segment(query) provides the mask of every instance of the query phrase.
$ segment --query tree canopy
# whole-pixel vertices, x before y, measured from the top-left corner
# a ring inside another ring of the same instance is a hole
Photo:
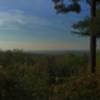
[[[84,18],[83,20],[81,20],[76,23],[72,25],[73,29],[72,32],[78,34],[87,36],[91,35],[89,33],[90,28],[91,24],[90,26],[91,22],[91,18],[89,17]],[[99,7],[96,11],[97,16],[96,17],[95,23],[94,23],[93,27],[95,27],[96,32],[96,36],[99,37],[100,37],[100,27],[99,29],[100,25],[100,9]]]
[[[56,9],[57,13],[65,13],[73,11],[72,12],[80,13],[81,11],[81,7],[79,3],[81,3],[79,2],[83,0],[70,0],[66,1],[68,0],[51,0],[53,1],[55,5],[54,8]],[[91,0],[86,0],[86,1],[90,6],[91,4]],[[69,1],[72,2],[70,3],[72,4],[65,5],[65,2],[64,1],[68,2]],[[100,0],[96,0],[96,4],[99,4],[100,2]]]

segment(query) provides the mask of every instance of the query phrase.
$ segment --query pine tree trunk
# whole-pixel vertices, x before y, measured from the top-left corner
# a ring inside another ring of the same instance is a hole
[[[96,34],[94,30],[96,29],[93,29],[92,31],[94,20],[95,22],[96,14],[96,0],[90,0],[91,2],[90,7],[91,5],[91,20],[92,28],[90,28],[90,33],[91,31],[90,38],[90,63],[91,71],[94,75],[96,72]]]
[[[90,47],[90,62],[91,72],[94,74],[96,71],[96,36],[91,36],[90,39],[90,44],[91,42]]]

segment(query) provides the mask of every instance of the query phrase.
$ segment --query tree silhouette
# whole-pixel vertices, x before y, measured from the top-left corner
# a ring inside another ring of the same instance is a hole
[[[96,71],[96,26],[95,28],[96,24],[95,22],[96,18],[96,7],[100,2],[100,0],[86,0],[87,3],[90,7],[90,11],[91,15],[89,16],[91,16],[90,20],[91,18],[89,27],[90,29],[89,28],[90,39],[90,63],[91,71],[94,75]],[[66,2],[70,1],[72,3],[68,5],[66,5],[64,1],[66,1],[64,0],[52,0],[54,3],[54,8],[56,9],[57,13],[64,13],[62,14],[66,13],[65,14],[70,12],[74,12],[79,13],[81,12],[81,5],[78,3],[82,0],[68,0],[68,1],[66,0],[67,1]]]
[[[90,36],[89,31],[90,30],[89,26],[91,22],[91,18],[89,17],[85,17],[85,18],[72,25],[72,29],[73,27],[72,32],[79,35]],[[96,37],[99,38],[100,38],[100,27],[99,29],[100,25],[100,9],[99,7],[96,11],[97,16],[96,17],[95,24],[96,22]]]
[[[80,35],[89,36],[90,35],[89,32],[89,28],[91,21],[90,17],[85,17],[85,18],[79,21],[72,25],[73,30],[71,31],[74,33]],[[96,37],[99,38],[100,38],[100,27],[99,29],[100,25],[100,6],[96,11],[96,16],[97,14],[96,19]]]

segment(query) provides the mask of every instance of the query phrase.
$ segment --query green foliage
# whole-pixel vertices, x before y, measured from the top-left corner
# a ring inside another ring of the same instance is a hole
[[[0,66],[0,74],[3,76],[0,76],[0,77],[4,79],[0,80],[1,86],[0,84],[1,89],[0,90],[0,94],[2,99],[0,100],[29,100],[27,99],[34,100],[40,100],[40,99],[47,100],[47,98],[45,94],[47,93],[47,79],[48,73],[45,71],[47,71],[47,67],[45,63],[44,63],[42,58],[45,56],[38,58],[37,61],[34,60],[35,58],[33,54],[29,53],[25,53],[22,51],[17,51],[13,50],[15,51],[7,51],[5,52],[1,51],[0,54],[1,55],[0,58],[1,61]],[[39,62],[40,60],[42,62]],[[43,66],[40,65],[42,64]],[[39,58],[39,61],[38,60]],[[42,96],[42,99],[41,98]]]
[[[98,89],[100,88],[99,83],[100,83],[99,76],[95,76],[97,77],[97,86],[95,89],[92,85],[92,83],[90,75],[87,69],[88,67],[88,57],[86,52],[67,52],[66,54],[58,55],[49,55],[45,54],[41,55],[42,54],[37,54],[29,53],[21,51],[17,50],[19,51],[9,51],[3,52],[5,51],[0,51],[0,61],[3,61],[1,62],[0,63],[0,100],[50,100],[48,99],[55,100],[89,100],[99,100],[96,98],[98,98],[100,90]],[[97,65],[99,69],[100,62],[99,64],[100,53],[98,52],[97,61]]]
[[[91,29],[92,30],[94,26],[96,34],[97,37],[100,37],[100,27],[99,29],[100,25],[100,8],[98,8],[97,11],[97,16],[95,20],[95,23],[93,23],[93,27],[90,27],[91,25],[91,18],[90,17],[86,17],[86,18],[76,23],[72,26],[74,30],[71,32],[81,35],[89,36],[92,35],[88,33],[90,33],[89,30]]]

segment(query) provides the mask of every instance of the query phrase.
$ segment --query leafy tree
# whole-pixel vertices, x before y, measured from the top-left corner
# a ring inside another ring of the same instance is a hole
[[[87,4],[89,4],[89,5],[91,9],[90,10],[91,14],[91,18],[89,19],[91,19],[89,24],[89,28],[90,40],[90,62],[91,72],[94,73],[96,72],[96,23],[97,25],[96,20],[96,8],[100,2],[100,0],[86,0]],[[68,5],[65,4],[64,0],[51,0],[53,1],[55,5],[54,8],[56,9],[57,13],[61,13],[65,14],[63,13],[73,12],[80,13],[81,11],[81,7],[79,3],[81,0],[68,0],[73,3],[70,4]],[[65,1],[68,2],[67,0]],[[84,27],[84,24],[83,25]]]

